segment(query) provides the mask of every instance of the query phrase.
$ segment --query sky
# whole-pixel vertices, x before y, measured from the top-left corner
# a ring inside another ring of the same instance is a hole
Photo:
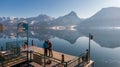
[[[4,17],[2,16],[7,17],[32,17],[37,16],[41,14],[45,14],[49,16],[51,16],[56,18],[60,16],[63,16],[71,12],[71,11],[75,11],[80,18],[88,18],[90,17],[96,13],[103,8],[110,7],[120,7],[120,0],[0,0],[0,17]]]

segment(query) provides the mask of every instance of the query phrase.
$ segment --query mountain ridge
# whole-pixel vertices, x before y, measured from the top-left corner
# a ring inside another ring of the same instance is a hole
[[[12,18],[11,20],[11,17],[0,17],[0,23],[2,23],[6,25],[8,25],[5,23],[9,23],[12,24],[10,23],[15,24],[21,22],[27,21],[25,22],[27,22],[31,25],[35,25],[39,26],[37,25],[44,26],[51,26],[60,25],[64,26],[71,25],[75,25],[81,22],[82,18],[81,20],[77,15],[78,14],[73,11],[70,12],[70,13],[63,16],[62,17],[54,18],[44,14],[41,14],[35,17],[23,18]]]
[[[57,18],[51,22],[52,24],[50,25],[55,25],[59,26],[59,25],[63,26],[70,25],[75,25],[82,22],[84,20],[80,18],[79,18],[75,12],[73,11],[71,11],[71,12],[63,16]]]
[[[89,29],[91,27],[115,27],[120,26],[120,21],[119,23],[120,19],[120,8],[118,7],[107,7],[109,8],[104,8],[99,11],[91,17],[85,20],[81,23],[79,24],[77,28],[80,29],[81,28],[85,28]]]

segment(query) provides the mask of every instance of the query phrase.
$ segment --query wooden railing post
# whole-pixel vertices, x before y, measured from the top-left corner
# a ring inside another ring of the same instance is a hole
[[[78,59],[78,67],[80,64],[80,56]]]
[[[44,54],[44,67],[46,67],[46,56]]]
[[[64,67],[67,67],[67,63],[66,61]]]
[[[32,51],[30,51],[30,63],[32,60]]]

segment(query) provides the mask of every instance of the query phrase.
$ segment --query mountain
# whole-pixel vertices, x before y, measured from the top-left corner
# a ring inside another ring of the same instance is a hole
[[[116,7],[108,7],[110,8],[105,8],[101,9],[101,10],[91,17],[87,19],[78,25],[78,28],[83,28],[96,27],[111,27],[120,26],[120,8]]]
[[[36,17],[25,18],[21,18],[11,17],[0,17],[0,23],[13,21],[15,23],[22,21],[24,21],[24,20],[28,22],[29,23],[33,22],[31,21],[42,22],[48,22],[53,20],[54,18],[51,17],[46,15],[40,14],[42,15],[40,15]],[[16,21],[18,22],[15,22]]]
[[[7,27],[13,27],[17,25],[15,24],[19,21],[17,20],[21,20],[21,18],[13,17],[0,17],[0,23]]]
[[[24,18],[20,18],[8,17],[0,17],[0,23],[1,23],[7,26],[12,26],[10,27],[15,26],[17,25],[15,24],[17,24],[24,21],[28,22],[30,26],[46,27],[51,26],[63,26],[76,25],[82,22],[83,20],[84,19],[80,19],[74,11],[71,11],[70,13],[66,15],[55,19],[55,18],[42,14],[39,15],[35,17]]]
[[[46,15],[40,14],[42,15],[40,15],[36,17],[25,18],[27,19],[25,20],[31,24],[38,23],[40,23],[49,22],[55,19],[51,17]]]
[[[36,25],[37,26],[45,26],[46,25],[47,26],[48,25],[50,21],[54,20],[55,19],[51,17],[46,15],[40,14],[42,15],[40,15],[36,17],[25,18],[21,18],[7,17],[0,17],[0,23],[4,24],[3,25],[11,27],[12,26],[16,26],[17,23],[18,25],[18,23],[26,21],[27,22],[32,26]]]
[[[43,14],[41,14],[36,17],[34,17],[26,18],[27,23],[28,22],[31,27],[40,27],[41,28],[48,27],[51,21],[55,19],[54,18]]]
[[[83,19],[80,19],[74,11],[71,11],[70,13],[64,16],[58,18],[52,21],[51,24],[52,26],[56,25],[59,26],[65,26],[72,25],[76,25],[82,22]]]

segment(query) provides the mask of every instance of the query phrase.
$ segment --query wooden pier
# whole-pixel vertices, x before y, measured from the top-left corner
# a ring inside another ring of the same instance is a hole
[[[75,59],[77,57],[70,55],[59,52],[53,50],[52,53],[53,51],[53,58],[55,58],[59,60],[61,60],[61,55],[64,54],[64,58],[66,59],[64,59],[65,61],[65,62]],[[44,49],[39,47],[34,46],[30,46],[29,49],[33,51],[41,54],[44,55]]]
[[[53,51],[53,57],[45,56],[44,55],[44,49],[36,46],[30,46],[28,49],[29,50],[28,55],[29,64],[34,67],[93,67],[94,63],[94,61],[90,60],[89,62],[83,61],[82,57],[79,57],[66,54],[56,51],[53,50],[52,53]],[[6,67],[11,67],[22,63],[27,61],[27,51],[26,53],[27,49],[22,48],[21,47],[21,52],[20,56],[17,57],[10,60],[6,62],[5,61],[3,66]],[[64,55],[64,62],[60,62],[62,61],[62,55]],[[1,67],[1,63],[0,66]],[[23,65],[22,67],[24,67]]]
[[[48,59],[53,61],[52,62],[51,64],[47,64],[44,66],[49,67],[65,67],[63,66],[68,67],[79,67],[81,66],[76,66],[79,64],[77,60],[76,60],[78,57],[66,54],[59,52],[53,50],[52,53],[53,51],[53,57],[49,57],[48,56],[47,61]],[[44,49],[36,46],[30,46],[29,49],[30,50],[36,53],[38,53],[44,56]],[[83,63],[83,66],[81,67],[93,67],[94,62],[93,62],[91,59],[89,63]],[[35,67],[43,67],[44,65],[45,64],[41,64],[34,62],[29,63]],[[61,55],[64,54],[64,62],[68,62],[68,66],[67,64],[66,66],[61,64],[61,59],[62,59]],[[82,58],[78,59],[81,61],[82,61]],[[34,58],[32,54],[32,60]],[[24,49],[21,50],[24,51]],[[41,60],[42,62],[44,61],[42,60]],[[53,62],[56,61],[58,62]],[[39,59],[39,61],[40,61],[40,60]],[[77,61],[74,61],[75,60]],[[82,63],[81,62],[81,64],[82,64]]]

